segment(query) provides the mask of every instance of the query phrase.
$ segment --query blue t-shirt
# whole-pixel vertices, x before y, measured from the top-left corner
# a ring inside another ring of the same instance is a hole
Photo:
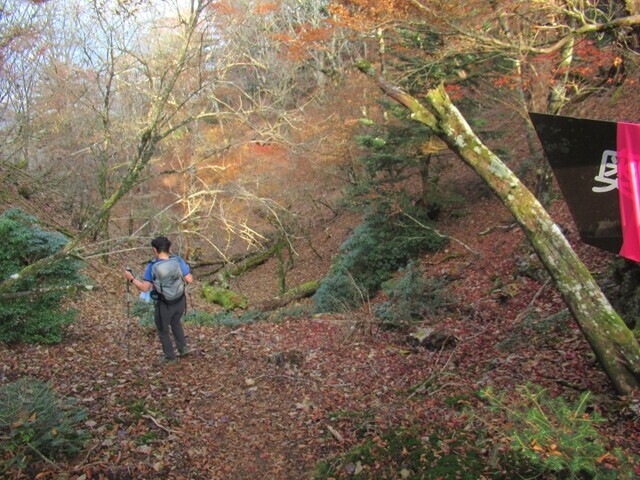
[[[143,275],[143,280],[153,284],[152,275],[152,267],[155,263],[167,261],[169,259],[152,259],[148,264]],[[181,270],[183,277],[189,274],[190,272],[189,266],[187,265],[181,257],[173,256],[169,258],[176,258],[179,262]]]

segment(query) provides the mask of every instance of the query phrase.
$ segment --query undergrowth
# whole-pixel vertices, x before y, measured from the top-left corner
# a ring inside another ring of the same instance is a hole
[[[211,316],[211,324],[224,326],[227,327],[236,327],[247,324],[251,324],[266,319],[266,314],[258,309],[253,309],[237,313],[226,311],[221,311]]]
[[[230,311],[222,310],[213,314],[193,308],[189,308],[182,318],[183,322],[199,325],[217,325],[229,327],[236,327],[245,324],[250,324],[267,319],[267,314],[257,309],[252,309],[245,311]],[[145,329],[155,329],[154,310],[154,306],[153,302],[145,302],[137,299],[132,303],[131,315],[137,318],[139,325]]]
[[[138,299],[134,299],[131,305],[131,309],[129,313],[131,316],[137,318],[138,324],[144,329],[155,329],[154,312],[154,306],[153,302],[149,301],[150,302]]]
[[[317,463],[313,475],[314,480],[345,479],[474,479],[510,480],[515,478],[549,480],[555,479],[578,480],[623,480],[637,478],[633,470],[639,459],[612,446],[605,436],[599,433],[597,426],[604,421],[595,411],[589,408],[589,392],[584,392],[575,402],[570,403],[560,397],[552,398],[542,387],[526,385],[517,387],[513,392],[496,394],[489,388],[475,394],[486,402],[486,408],[478,407],[472,409],[470,398],[456,396],[446,400],[441,413],[433,418],[442,418],[426,425],[404,425],[381,432],[377,431],[374,424],[375,415],[370,412],[341,412],[330,417],[331,421],[337,421],[350,432],[355,441],[346,451]]]
[[[72,456],[80,452],[88,438],[88,434],[79,427],[86,417],[86,411],[78,406],[70,399],[58,399],[48,384],[29,378],[24,378],[0,388],[0,463],[0,473],[15,469],[22,470],[35,461],[44,461],[50,463],[55,459]]]
[[[63,327],[74,320],[74,312],[69,309],[61,309],[61,303],[68,288],[83,281],[79,273],[80,261],[68,258],[63,258],[45,266],[35,273],[20,276],[10,288],[9,294],[16,295],[9,301],[0,302],[0,341],[8,343],[20,342],[53,344],[62,341]],[[35,218],[17,209],[9,209],[0,216],[0,244],[2,244],[2,254],[0,258],[0,281],[19,274],[25,268],[58,252],[67,242],[66,238],[57,232],[51,232],[41,229]]]
[[[605,421],[596,410],[589,409],[590,392],[583,392],[576,401],[571,403],[560,397],[551,397],[543,387],[532,385],[525,385],[517,388],[514,395],[509,396],[505,393],[496,393],[491,389],[484,389],[480,395],[487,403],[489,410],[505,416],[509,428],[501,434],[502,438],[509,443],[510,448],[508,457],[512,462],[513,470],[525,471],[546,478],[560,478],[573,480],[586,479],[628,479],[635,478],[632,468],[634,462],[623,454],[619,449],[611,448],[607,439],[597,431],[597,425]]]
[[[571,330],[571,324],[572,318],[568,310],[563,310],[545,317],[541,317],[538,311],[530,310],[524,315],[521,321],[512,326],[507,337],[496,345],[500,351],[507,352],[516,351],[520,349],[522,342],[527,342],[531,344],[544,345],[553,345],[566,339]]]
[[[448,479],[473,480],[486,477],[488,472],[479,453],[471,447],[473,434],[465,432],[453,432],[443,435],[422,433],[416,428],[400,428],[385,433],[379,436],[372,436],[338,457],[318,463],[312,477],[314,480],[345,479],[354,479],[361,480],[368,479],[399,478],[409,480],[423,479],[427,480]]]
[[[386,114],[384,123],[377,123],[370,118],[361,118],[361,132],[353,138],[361,148],[357,164],[353,165],[352,179],[345,196],[351,208],[365,212],[364,221],[341,246],[328,274],[322,281],[313,298],[316,312],[334,312],[347,311],[363,303],[375,293],[383,282],[411,259],[425,253],[440,250],[448,240],[432,228],[433,221],[437,219],[444,207],[458,203],[459,199],[439,186],[438,163],[434,161],[439,148],[432,131],[421,124],[407,119],[405,110],[394,104],[382,102]],[[419,193],[407,186],[413,182],[419,183]]]
[[[286,319],[303,319],[310,318],[312,314],[312,310],[310,306],[298,304],[294,304],[277,310],[270,316],[270,320],[275,323],[279,323]]]
[[[447,280],[443,277],[425,279],[414,263],[410,262],[399,278],[387,281],[382,284],[382,289],[388,300],[373,305],[372,312],[385,326],[396,327],[404,325],[408,322],[414,322],[422,320],[427,316],[432,316],[451,305],[453,301],[446,289]]]
[[[423,227],[431,222],[426,218],[420,217],[420,224],[404,216],[391,216],[391,206],[387,204],[379,204],[374,211],[365,217],[365,222],[356,228],[353,233],[341,246],[328,274],[322,281],[318,290],[313,297],[316,312],[334,312],[347,310],[360,304],[380,288],[381,284],[395,272],[421,253],[440,250],[448,241],[431,229]]]

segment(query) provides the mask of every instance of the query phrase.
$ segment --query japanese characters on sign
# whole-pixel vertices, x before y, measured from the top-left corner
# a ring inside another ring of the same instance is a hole
[[[616,151],[610,150],[605,150],[602,155],[599,171],[595,177],[596,185],[591,188],[594,193],[604,193],[609,192],[618,188],[617,171],[617,162]]]
[[[621,248],[623,240],[619,203],[617,146],[616,142],[617,123],[544,114],[530,113],[530,116],[553,172],[575,222],[582,241],[590,245],[618,254]]]

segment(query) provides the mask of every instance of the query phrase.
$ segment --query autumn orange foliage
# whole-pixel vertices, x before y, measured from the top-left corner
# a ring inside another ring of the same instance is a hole
[[[274,2],[263,3],[258,5],[253,8],[253,13],[261,16],[277,11],[279,7],[278,3]]]
[[[343,25],[358,31],[369,30],[381,22],[388,21],[395,18],[405,18],[413,8],[408,2],[400,0],[384,0],[378,1],[362,0],[333,1],[328,7],[329,12]]]

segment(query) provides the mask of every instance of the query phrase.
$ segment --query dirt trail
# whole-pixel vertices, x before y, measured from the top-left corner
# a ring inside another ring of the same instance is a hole
[[[428,321],[457,339],[455,346],[441,350],[414,349],[407,345],[404,332],[377,330],[362,312],[257,323],[234,328],[186,325],[186,333],[195,353],[172,364],[162,364],[155,332],[130,324],[126,314],[124,283],[117,269],[96,266],[93,273],[101,289],[77,300],[78,317],[62,345],[0,347],[2,383],[28,375],[50,382],[59,394],[75,397],[89,411],[86,427],[93,437],[83,456],[54,468],[42,463],[28,474],[42,473],[39,478],[172,479],[308,479],[316,463],[348,449],[364,437],[379,434],[388,428],[413,424],[450,431],[464,428],[463,419],[450,408],[451,398],[473,397],[470,393],[489,385],[499,389],[531,381],[559,394],[584,390],[609,395],[611,388],[573,322],[564,322],[552,341],[530,328],[527,312],[542,320],[565,309],[554,288],[514,274],[514,258],[530,255],[517,228],[510,228],[511,218],[492,196],[479,196],[467,205],[468,216],[443,219],[437,229],[456,239],[442,252],[422,259],[421,266],[427,277],[445,276],[457,303],[449,312]],[[608,258],[579,242],[565,207],[558,203],[553,213],[593,270],[604,269]],[[268,265],[243,281],[244,292],[268,292],[275,280]],[[639,445],[639,426],[623,419],[610,427],[609,435]],[[411,389],[430,377],[434,387],[418,394]],[[317,263],[312,270],[300,262],[299,271],[316,276],[323,265]],[[321,259],[326,267],[331,255]]]

